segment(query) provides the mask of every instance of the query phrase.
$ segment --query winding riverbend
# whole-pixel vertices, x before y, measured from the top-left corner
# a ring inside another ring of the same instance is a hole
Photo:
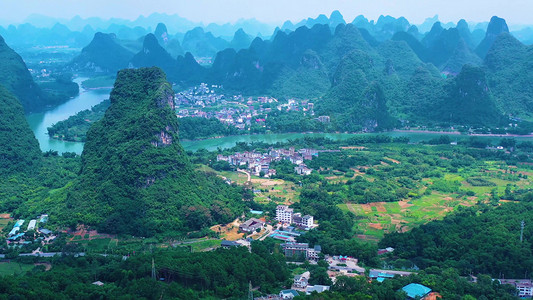
[[[109,98],[109,94],[110,90],[86,90],[81,87],[81,83],[88,78],[80,78],[74,80],[80,87],[80,94],[64,103],[48,111],[37,113],[32,113],[26,116],[27,120],[39,143],[42,151],[54,150],[60,153],[67,152],[74,152],[81,154],[83,147],[83,143],[75,142],[67,142],[50,138],[46,129],[53,124],[66,119],[71,116],[83,110],[88,109],[104,100]]]

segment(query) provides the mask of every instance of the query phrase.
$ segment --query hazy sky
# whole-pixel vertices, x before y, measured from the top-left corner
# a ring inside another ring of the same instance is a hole
[[[411,23],[418,24],[423,22],[425,18],[438,14],[441,21],[447,22],[451,21],[455,22],[464,17],[468,21],[479,22],[488,21],[493,14],[505,18],[509,24],[533,24],[533,0],[371,0],[187,0],[27,0],[0,0],[0,19],[18,23],[25,19],[28,15],[36,13],[53,17],[68,18],[79,15],[85,18],[95,16],[108,19],[112,17],[134,19],[141,15],[148,15],[154,12],[171,14],[175,13],[190,20],[204,23],[217,22],[233,22],[242,18],[255,18],[261,21],[271,23],[280,23],[286,20],[299,21],[304,18],[315,17],[321,13],[329,14],[336,9],[342,13],[347,21],[352,21],[355,16],[362,14],[371,19],[376,19],[382,14],[396,17],[405,16]]]

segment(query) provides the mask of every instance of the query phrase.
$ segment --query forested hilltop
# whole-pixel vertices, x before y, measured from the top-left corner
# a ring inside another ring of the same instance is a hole
[[[144,236],[165,232],[181,232],[199,229],[209,225],[232,221],[243,210],[240,189],[224,184],[221,179],[195,171],[178,140],[178,121],[174,111],[173,93],[163,71],[158,68],[135,69],[119,71],[110,99],[111,104],[102,119],[91,126],[82,155],[82,165],[80,175],[69,191],[66,198],[67,216],[77,222],[94,226],[100,230],[113,233],[125,233]]]

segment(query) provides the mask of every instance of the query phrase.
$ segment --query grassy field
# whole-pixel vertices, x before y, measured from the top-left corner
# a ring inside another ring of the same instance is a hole
[[[397,202],[379,202],[364,204],[347,203],[338,205],[342,210],[354,213],[356,217],[356,230],[360,238],[368,240],[377,241],[387,233],[395,231],[404,232],[432,220],[440,220],[448,213],[460,206],[473,206],[479,201],[488,201],[494,189],[499,195],[504,194],[507,186],[523,188],[533,188],[532,182],[526,178],[517,180],[516,176],[505,172],[495,163],[492,167],[469,174],[444,174],[444,180],[460,182],[461,190],[474,192],[476,196],[467,196],[456,193],[445,193],[434,191],[429,195]],[[492,186],[474,186],[466,181],[465,177],[472,176],[481,178],[493,184]],[[422,181],[429,185],[433,183],[431,179],[426,179]],[[526,171],[517,169],[522,174],[528,173]],[[424,194],[422,189],[419,194]]]
[[[226,178],[232,181],[233,182],[235,182],[240,185],[244,184],[247,180],[247,176],[244,174],[239,172],[233,171],[222,171],[218,172],[215,172],[220,176]]]
[[[31,264],[23,264],[15,262],[1,262],[0,265],[0,278],[1,276],[10,275],[21,275],[33,269],[35,265]]]
[[[298,201],[299,192],[297,186],[291,182],[279,179],[273,179],[263,178],[256,176],[251,176],[251,180],[252,184],[251,188],[256,191],[255,193],[254,200],[259,203],[266,203],[273,200],[278,200],[275,202],[284,203],[292,203]],[[247,181],[247,177],[244,173],[235,171],[216,171],[206,166],[201,166],[197,169],[205,172],[210,171],[216,172],[220,177],[228,179],[240,185],[244,185]]]
[[[213,248],[219,248],[221,244],[221,240],[201,240],[193,243],[185,244],[178,245],[178,247],[191,247],[192,252],[196,252],[207,251]]]
[[[9,214],[1,213],[0,214],[0,231],[4,229],[7,224],[11,221],[13,220],[11,219]]]
[[[277,199],[279,203],[292,203],[298,201],[299,192],[297,187],[294,183],[280,179],[268,179],[252,176],[252,186],[255,191],[255,195],[254,200],[259,203],[265,203],[275,199]]]
[[[117,241],[116,239],[106,238],[95,238],[88,240],[81,240],[80,238],[76,239],[77,235],[73,240],[73,243],[78,243],[82,245],[89,252],[93,252],[102,253],[108,250],[111,250],[117,247]]]

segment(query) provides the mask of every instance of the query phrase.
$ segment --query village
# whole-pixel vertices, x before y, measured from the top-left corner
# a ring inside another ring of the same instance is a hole
[[[322,152],[340,152],[340,150],[320,150],[303,148],[296,151],[294,147],[290,147],[289,149],[279,149],[269,148],[267,153],[255,152],[256,151],[242,153],[238,152],[228,156],[220,155],[217,156],[217,161],[227,161],[230,165],[238,167],[245,167],[252,175],[263,177],[269,177],[276,175],[277,171],[270,167],[270,163],[286,160],[297,166],[294,167],[294,172],[299,175],[310,175],[313,170],[309,168],[305,163],[306,160],[311,160]]]
[[[175,95],[176,113],[178,118],[190,117],[209,118],[216,118],[221,122],[235,127],[241,130],[249,130],[252,125],[256,125],[263,126],[269,114],[275,110],[282,112],[289,112],[293,111],[300,112],[314,116],[314,104],[308,100],[289,99],[288,101],[284,102],[272,97],[244,97],[240,94],[229,96],[224,95],[223,86],[215,85],[208,85],[203,83],[198,86],[190,88]],[[320,116],[315,119],[323,123],[329,123],[330,119],[329,116]]]
[[[23,252],[30,252],[33,254],[37,254],[42,253],[41,247],[47,244],[51,244],[55,240],[56,236],[54,235],[53,231],[45,228],[49,218],[48,214],[43,214],[37,218],[29,221],[25,227],[26,220],[21,219],[16,221],[12,228],[7,235],[6,242],[9,248],[21,248]]]
[[[255,215],[250,218],[240,218],[244,221],[228,224],[232,229],[236,229],[241,238],[233,240],[221,239],[220,248],[246,247],[251,252],[251,243],[255,240],[263,240],[269,238],[281,241],[279,245],[280,251],[285,257],[288,264],[326,266],[328,279],[333,285],[339,276],[353,277],[358,276],[363,277],[369,281],[383,282],[396,276],[409,276],[418,272],[416,266],[407,270],[377,269],[370,269],[360,265],[358,258],[341,254],[335,255],[324,255],[321,245],[298,242],[298,237],[305,235],[308,231],[320,227],[312,215],[305,215],[286,205],[277,205],[274,218],[270,219],[264,212],[251,210],[248,215]],[[34,249],[22,249],[21,256],[51,257],[62,253],[56,252],[47,253],[42,251],[41,247],[52,243],[56,237],[52,231],[46,228],[49,216],[44,214],[29,221],[26,227],[26,220],[17,220],[7,235],[6,241],[9,247],[21,248],[33,243]],[[282,290],[279,293],[253,298],[257,300],[274,300],[291,299],[300,295],[309,295],[313,293],[319,293],[330,290],[331,285],[310,284],[311,272],[300,267],[301,272],[294,274],[291,288]],[[415,283],[410,283],[401,289],[407,294],[408,299],[440,299],[440,294],[432,291],[429,287]],[[515,287],[519,297],[526,298],[533,296],[533,284],[531,280],[517,279],[494,279],[503,284],[509,284]],[[394,253],[394,248],[378,249],[377,254],[381,256]],[[471,275],[469,279],[474,283],[477,279]],[[6,255],[0,253],[0,258],[6,259]],[[77,253],[77,256],[84,256],[86,253]],[[202,250],[205,251],[213,250],[219,247]],[[104,284],[98,281],[92,284]],[[218,227],[219,232],[222,227]],[[127,255],[122,258],[127,259]]]
[[[362,266],[358,265],[358,259],[344,255],[323,255],[321,245],[312,246],[308,243],[300,243],[296,241],[296,237],[303,235],[309,230],[318,227],[312,215],[302,215],[285,205],[277,205],[276,210],[276,216],[272,224],[267,223],[264,218],[251,218],[241,224],[238,228],[239,232],[244,233],[246,237],[235,241],[223,240],[221,244],[221,248],[244,247],[251,249],[251,242],[255,239],[263,240],[268,237],[283,241],[280,245],[281,252],[286,258],[288,264],[301,264],[308,263],[312,265],[327,265],[327,275],[333,284],[337,281],[337,277],[342,276],[352,277],[361,275],[371,281],[382,282],[396,276],[409,276],[415,272],[408,271],[373,269],[368,270]],[[290,289],[281,290],[279,293],[255,298],[257,300],[274,300],[291,299],[300,295],[309,295],[313,293],[320,293],[330,290],[331,285],[310,284],[311,273],[307,270],[293,276],[293,283]],[[411,283],[402,288],[410,299],[437,299],[440,295],[424,285]],[[378,249],[379,256],[394,252],[394,248]],[[253,211],[252,214],[264,214],[260,211]]]

